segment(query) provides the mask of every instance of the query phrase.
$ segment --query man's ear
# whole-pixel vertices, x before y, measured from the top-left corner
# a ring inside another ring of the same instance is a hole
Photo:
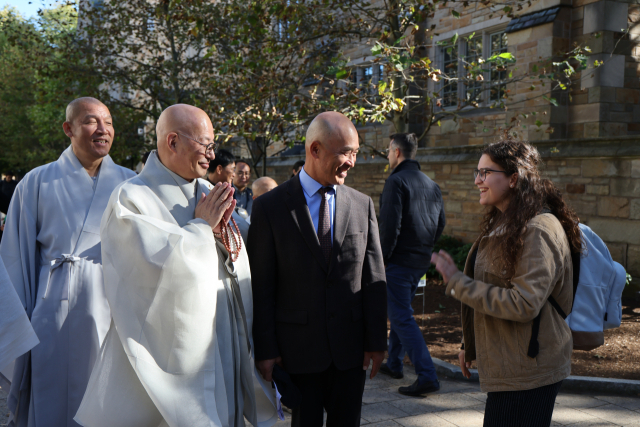
[[[221,175],[223,171],[223,169],[222,165],[217,165],[216,168],[216,174]]]
[[[69,138],[73,137],[73,133],[72,130],[71,125],[69,122],[65,121],[63,124],[63,128],[64,132]]]
[[[168,148],[172,153],[177,154],[177,146],[176,148],[177,142],[177,134],[174,132],[169,132],[166,137],[165,142]]]
[[[311,156],[315,159],[319,159],[319,152],[321,148],[321,143],[318,141],[313,141],[310,146],[310,152]]]

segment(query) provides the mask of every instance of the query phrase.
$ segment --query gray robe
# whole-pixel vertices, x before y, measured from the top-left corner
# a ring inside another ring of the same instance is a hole
[[[91,427],[201,427],[244,427],[243,415],[255,426],[270,426],[277,421],[275,393],[257,374],[251,352],[251,339],[253,311],[249,263],[244,246],[236,262],[230,262],[227,253],[214,237],[210,226],[201,219],[194,219],[195,207],[202,193],[208,194],[211,185],[202,179],[188,182],[166,168],[152,151],[141,174],[115,190],[102,220],[101,231],[106,294],[112,310],[113,321],[76,417],[81,425]]]
[[[39,342],[30,322],[10,280],[7,272],[1,258],[0,259],[0,370],[10,367],[12,372],[14,370],[9,365],[18,357],[25,353],[35,346]],[[5,379],[0,372],[0,386],[7,387],[4,383]],[[10,383],[10,377],[7,378]]]
[[[9,425],[26,426],[77,426],[73,419],[82,398],[97,355],[110,323],[110,312],[104,291],[101,261],[99,224],[111,193],[118,184],[135,175],[132,171],[118,166],[107,156],[103,159],[96,182],[91,178],[69,146],[58,160],[35,169],[28,173],[18,185],[12,199],[0,249],[0,253],[13,284],[40,342],[28,353],[16,360],[8,402],[12,417]]]

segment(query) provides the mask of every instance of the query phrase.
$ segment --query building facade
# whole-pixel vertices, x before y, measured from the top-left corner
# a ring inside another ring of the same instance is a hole
[[[498,140],[501,130],[515,122],[518,134],[538,147],[544,159],[543,175],[553,180],[584,223],[588,225],[605,240],[615,261],[620,262],[633,277],[640,277],[640,24],[640,4],[635,0],[538,0],[511,19],[501,16],[490,6],[473,1],[457,19],[446,6],[439,10],[427,25],[436,24],[436,29],[429,55],[438,66],[464,73],[463,61],[476,54],[485,57],[508,51],[518,60],[512,71],[514,77],[546,66],[551,62],[564,60],[560,53],[569,51],[575,46],[588,46],[591,50],[588,60],[590,67],[575,75],[571,93],[529,80],[504,84],[499,73],[488,73],[482,83],[469,88],[462,84],[450,85],[440,92],[444,108],[453,108],[467,93],[480,94],[478,107],[462,111],[457,120],[446,120],[429,131],[417,156],[423,171],[440,185],[444,195],[447,218],[445,233],[469,242],[476,238],[483,211],[471,171],[477,166],[481,146]],[[386,159],[360,157],[345,183],[373,197],[376,207],[389,172],[385,171]],[[384,79],[384,69],[372,61],[369,45],[355,45],[346,52],[358,80]],[[365,126],[359,129],[362,142],[380,149],[385,149],[394,130],[392,123]],[[267,173],[281,182],[289,178],[291,165],[302,156],[270,158]],[[497,96],[508,98],[506,109],[490,108]],[[455,46],[440,43],[451,39],[456,32],[459,36]],[[595,61],[603,62],[601,66],[593,68]],[[554,98],[557,105],[552,105],[547,98]],[[434,82],[431,89],[436,90],[439,83]]]

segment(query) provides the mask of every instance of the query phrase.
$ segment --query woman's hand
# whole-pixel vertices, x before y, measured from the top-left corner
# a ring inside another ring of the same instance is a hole
[[[459,271],[454,261],[450,255],[446,252],[444,250],[440,250],[439,253],[433,253],[431,259],[431,263],[435,265],[436,270],[442,275],[444,283],[448,283],[449,279]]]
[[[465,362],[465,351],[463,350],[458,353],[459,362],[463,376],[467,378],[471,378],[471,374],[469,370],[471,367],[471,362]]]
[[[210,225],[214,232],[220,232],[220,221],[228,222],[236,205],[236,200],[232,197],[235,190],[229,183],[217,183],[206,197],[203,193],[201,198],[196,207],[195,212],[195,218],[199,218],[203,219]]]

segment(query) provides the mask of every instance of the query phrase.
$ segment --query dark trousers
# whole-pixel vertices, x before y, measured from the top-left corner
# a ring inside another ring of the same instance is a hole
[[[292,411],[292,427],[321,427],[323,423],[323,410],[327,411],[327,427],[359,427],[363,394],[366,376],[366,372],[361,366],[343,371],[338,370],[333,364],[324,372],[309,374],[290,374],[292,381],[300,390],[302,397],[302,404]]]
[[[489,392],[486,403],[484,421],[484,427],[550,427],[552,415],[556,398],[561,386],[561,382],[529,390],[506,392]]]
[[[421,278],[427,270],[409,268],[390,263],[386,266],[388,315],[390,322],[390,328],[387,365],[393,372],[402,372],[404,355],[408,354],[418,376],[419,384],[438,381],[434,365],[421,331],[414,318],[411,304],[415,296]]]

